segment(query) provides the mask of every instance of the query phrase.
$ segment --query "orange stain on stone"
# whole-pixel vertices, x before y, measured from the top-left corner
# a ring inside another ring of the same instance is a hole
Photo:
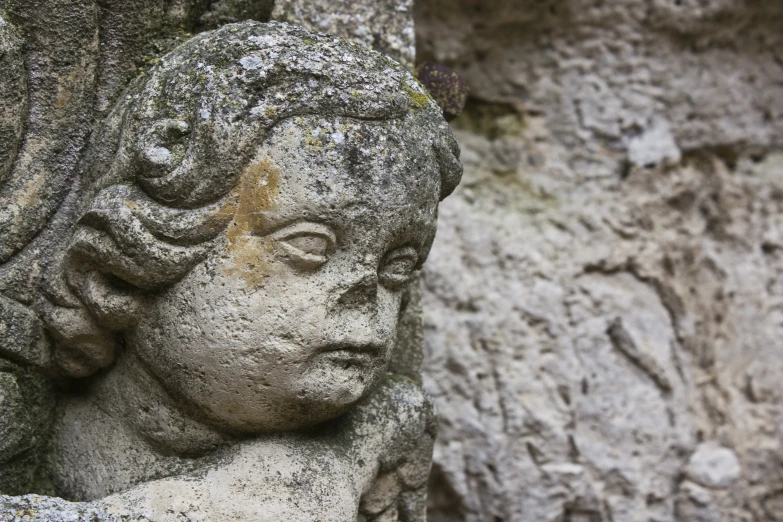
[[[231,258],[234,266],[226,270],[226,274],[243,278],[249,288],[254,288],[262,285],[264,280],[270,274],[270,268],[265,259],[275,247],[270,239],[261,237],[256,234],[260,225],[260,211],[271,210],[276,206],[280,179],[279,170],[271,166],[267,159],[246,166],[234,201],[225,206],[223,211],[235,210],[227,231],[227,251]]]

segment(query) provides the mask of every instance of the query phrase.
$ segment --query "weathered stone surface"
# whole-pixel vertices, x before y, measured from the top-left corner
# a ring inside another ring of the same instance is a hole
[[[0,182],[4,181],[11,169],[17,153],[24,126],[24,117],[27,106],[27,90],[22,42],[15,30],[8,21],[0,17],[0,68],[4,71],[6,78],[0,85]]]
[[[272,15],[272,19],[299,24],[312,30],[325,32],[353,40],[367,47],[381,51],[406,66],[409,70],[413,68],[415,57],[415,34],[413,24],[413,0],[382,0],[366,1],[344,0],[276,0]]]
[[[46,474],[42,472],[42,455],[48,442],[49,429],[55,409],[55,397],[52,383],[34,370],[0,358],[0,440],[0,491],[7,494],[20,494],[31,491],[51,492]]]
[[[0,295],[0,356],[14,360],[43,369],[51,367],[51,353],[49,343],[46,337],[45,329],[40,319],[32,310],[13,300]]]
[[[2,74],[0,91],[12,91],[11,98],[1,103],[18,107],[21,115],[31,114],[24,123],[25,134],[9,132],[10,149],[19,151],[11,161],[5,158],[0,197],[0,262],[4,262],[28,244],[47,224],[67,194],[74,177],[74,170],[89,129],[96,63],[94,56],[98,50],[97,25],[97,6],[92,3],[74,0],[54,3],[42,1],[23,2],[9,1],[2,4],[3,40],[11,39],[14,32],[24,39],[26,58],[32,70],[21,72],[19,65],[10,63],[10,74]],[[11,42],[8,60],[14,61],[14,46]],[[26,92],[20,92],[19,82],[26,87]],[[51,30],[59,25],[62,31]]]
[[[238,444],[219,453],[197,471],[148,482],[124,492],[91,502],[69,502],[59,498],[36,496],[0,497],[0,521],[34,520],[43,522],[115,520],[175,522],[183,520],[255,520],[274,522],[282,520],[313,521],[386,521],[396,512],[402,520],[423,520],[423,490],[429,467],[418,464],[424,448],[428,459],[433,436],[433,418],[428,399],[422,395],[420,388],[409,381],[390,378],[384,381],[370,399],[317,434],[312,432],[264,437]],[[381,447],[386,454],[397,453],[405,456],[400,466],[377,456]],[[378,414],[382,409],[392,414],[380,419]]]
[[[53,177],[52,186],[66,196],[51,227],[60,234],[36,238],[18,256],[39,262],[24,284],[12,279],[2,291],[2,356],[25,365],[19,368],[0,357],[0,461],[31,455],[29,464],[0,467],[2,493],[54,493],[68,500],[37,497],[0,497],[4,520],[424,520],[425,493],[435,432],[433,405],[420,386],[420,309],[417,289],[412,286],[434,240],[438,204],[460,181],[459,149],[439,107],[406,68],[382,54],[341,38],[281,23],[242,22],[199,34],[163,56],[149,60],[147,68],[119,95],[120,83],[140,42],[113,34],[112,43],[128,47],[112,56],[86,60],[88,67],[107,59],[107,68],[91,81],[97,87],[94,132],[76,168],[62,171],[79,183],[64,186]],[[165,25],[172,19],[183,24],[218,23],[222,16],[251,7],[241,2],[216,3],[217,23],[202,13],[206,7],[184,4],[146,22],[161,29],[163,47],[187,35],[172,38]],[[152,4],[140,10],[120,6],[99,20],[106,27],[136,28]],[[60,381],[55,424],[35,410],[55,405],[29,393],[37,386],[46,392],[47,377]],[[18,472],[30,475],[26,487],[8,488]],[[13,255],[3,268],[19,276],[21,264]]]
[[[724,489],[732,485],[741,475],[741,467],[736,455],[731,449],[719,445],[714,442],[702,443],[691,456],[686,468],[686,476],[692,481],[712,489]]]
[[[423,275],[425,326],[424,382],[439,407],[440,427],[430,491],[430,520],[466,521],[763,522],[781,519],[783,435],[780,281],[783,272],[781,206],[783,79],[780,4],[767,2],[446,2],[426,0],[416,3],[419,58],[445,64],[463,74],[473,94],[464,115],[454,121],[466,168],[463,184],[440,208],[439,233]],[[735,452],[740,473],[726,489],[711,489],[686,478],[690,462],[702,444]]]
[[[690,150],[721,145],[774,146],[783,132],[781,89],[779,21],[783,15],[783,5],[767,2],[628,0],[620,2],[594,2],[586,0],[508,2],[503,0],[473,1],[424,0],[416,4],[420,62],[431,59],[462,72],[471,89],[481,100],[524,104],[524,111],[545,114],[554,138],[573,147],[573,154],[598,155],[601,145],[623,152],[627,141],[666,121],[680,150]]]

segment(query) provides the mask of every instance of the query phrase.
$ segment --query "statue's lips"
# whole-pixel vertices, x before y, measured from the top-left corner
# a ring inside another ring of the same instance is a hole
[[[322,347],[318,352],[318,354],[338,364],[368,364],[378,358],[382,353],[382,347],[375,345],[357,345],[335,344]]]

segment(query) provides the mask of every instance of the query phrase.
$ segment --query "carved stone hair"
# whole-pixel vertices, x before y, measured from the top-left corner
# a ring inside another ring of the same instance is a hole
[[[457,144],[436,103],[403,67],[383,55],[347,41],[284,24],[244,22],[199,35],[167,55],[147,73],[139,78],[110,114],[96,140],[85,182],[87,187],[78,221],[61,259],[49,277],[50,287],[40,310],[56,343],[55,361],[70,376],[86,376],[113,362],[119,332],[133,326],[150,293],[177,281],[204,258],[233,216],[222,211],[226,197],[239,182],[239,175],[252,154],[276,124],[293,116],[320,115],[379,121],[398,120],[429,140],[440,170],[440,199],[448,195],[458,183],[462,172]]]

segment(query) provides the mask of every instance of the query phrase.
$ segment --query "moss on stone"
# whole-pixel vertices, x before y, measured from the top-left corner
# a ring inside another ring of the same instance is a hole
[[[431,97],[425,92],[419,92],[412,87],[409,83],[403,81],[403,88],[411,102],[412,108],[419,109],[427,106]]]

